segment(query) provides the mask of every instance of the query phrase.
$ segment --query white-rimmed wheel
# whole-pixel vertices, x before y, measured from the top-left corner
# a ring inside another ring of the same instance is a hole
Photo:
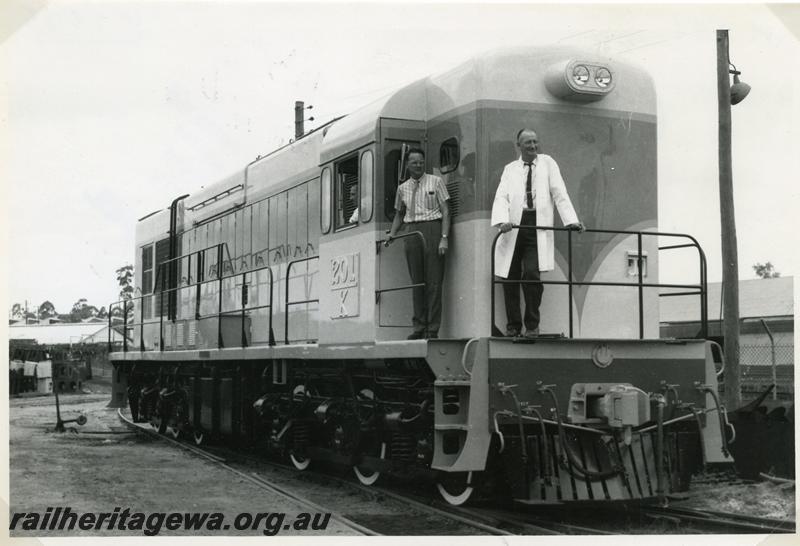
[[[205,440],[204,432],[200,430],[195,430],[193,433],[193,438],[196,445],[203,445],[203,444]]]
[[[296,469],[301,471],[306,470],[310,465],[311,459],[302,452],[302,442],[300,450],[292,448],[289,453],[289,457],[293,465]],[[301,401],[305,397],[309,397],[313,394],[306,387],[304,384],[298,384],[292,391],[293,397],[295,401]],[[292,426],[302,427],[302,432],[295,430],[291,432],[296,440],[300,436],[305,436],[306,429],[307,427],[302,424],[297,424]]]
[[[468,472],[440,473],[437,488],[443,499],[451,505],[458,506],[465,504],[471,497],[474,490],[473,481],[473,472]]]
[[[167,431],[168,413],[168,405],[160,399],[156,406],[156,410],[151,418],[151,425],[159,434],[163,434]]]
[[[186,392],[182,390],[183,391],[179,391],[181,395],[174,407],[174,420],[168,428],[168,430],[172,437],[177,440],[182,436],[182,430],[188,428],[188,422],[186,418],[188,411],[186,399]]]
[[[374,471],[362,466],[354,465],[353,468],[355,474],[360,483],[369,486],[374,485],[380,477],[381,471]],[[374,443],[366,449],[365,454],[383,459],[386,457],[386,442],[379,443]],[[365,388],[358,393],[358,397],[363,400],[374,400],[375,396],[373,391],[369,388]]]
[[[365,468],[360,468],[359,465],[354,465],[353,468],[355,474],[360,483],[369,486],[373,485],[377,482],[381,475],[381,471],[371,471]],[[386,443],[381,443],[378,455],[381,459],[384,459],[386,455]]]
[[[290,459],[295,468],[302,471],[307,469],[310,466],[311,460],[310,458],[299,455],[295,453],[290,453]]]

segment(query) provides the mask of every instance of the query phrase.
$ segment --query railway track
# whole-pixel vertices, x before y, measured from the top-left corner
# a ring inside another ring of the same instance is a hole
[[[217,446],[199,447],[159,434],[148,425],[134,423],[118,409],[118,416],[127,426],[140,432],[167,442],[216,464],[264,490],[300,504],[316,512],[331,513],[331,518],[361,534],[369,536],[409,534],[421,535],[454,534],[514,535],[519,534],[557,534],[524,522],[457,509],[450,510],[381,488],[364,486],[359,483],[334,476],[307,471],[300,473],[293,467]],[[358,491],[369,498],[383,497],[383,505],[389,499],[402,508],[394,515],[374,514],[341,510],[337,511],[310,500],[276,483],[276,479],[269,479],[260,473],[235,466],[265,466],[286,474],[282,481],[319,478]],[[386,521],[392,517],[401,518],[407,522],[413,519],[413,526],[405,525],[405,533],[396,532],[400,527],[397,522]]]
[[[642,515],[655,520],[664,520],[673,522],[685,532],[703,532],[749,534],[794,533],[796,528],[795,521],[769,518],[710,510],[698,510],[679,507],[644,507],[640,510]]]
[[[508,511],[491,507],[458,507],[449,505],[432,498],[402,490],[398,491],[381,486],[366,486],[355,480],[307,470],[300,473],[292,466],[221,446],[197,446],[159,434],[148,425],[132,423],[120,410],[118,416],[128,427],[157,438],[211,461],[264,490],[302,505],[313,511],[331,513],[331,518],[361,534],[369,536],[405,534],[398,532],[397,526],[386,521],[387,515],[360,513],[349,514],[350,510],[332,510],[300,495],[264,476],[259,472],[233,466],[269,468],[284,474],[277,480],[288,482],[294,480],[323,480],[341,487],[359,491],[365,496],[385,504],[387,499],[405,506],[398,513],[413,513],[424,515],[429,521],[414,518],[413,529],[405,528],[406,534],[442,534],[444,520],[450,521],[449,533],[503,535],[610,535],[620,533],[587,525],[562,522],[559,518]],[[708,510],[697,510],[673,506],[667,508],[647,506],[637,508],[639,516],[654,522],[668,522],[684,533],[731,533],[754,534],[795,533],[795,521],[782,520]],[[620,515],[611,509],[608,514],[611,518]]]
[[[304,497],[280,487],[264,478],[256,473],[247,473],[230,466],[225,458],[206,452],[206,451],[160,434],[146,426],[135,423],[123,415],[122,411],[118,410],[118,417],[128,426],[149,435],[161,439],[206,459],[216,464],[243,479],[270,493],[280,496],[286,499],[297,503],[315,512],[330,513],[332,519],[362,535],[371,536],[376,536],[380,534],[340,514],[330,510]]]
[[[219,446],[206,446],[202,448],[226,458],[234,458],[264,464],[290,472],[295,476],[317,475],[346,487],[355,488],[372,497],[381,497],[393,499],[404,504],[417,511],[436,514],[442,517],[456,521],[480,531],[495,535],[613,535],[613,532],[588,526],[560,522],[553,518],[539,517],[532,515],[486,507],[457,507],[442,502],[434,497],[427,497],[407,491],[407,488],[399,487],[400,491],[377,485],[366,486],[353,479],[347,479],[327,474],[316,473],[312,470],[307,470],[299,475],[293,466]]]

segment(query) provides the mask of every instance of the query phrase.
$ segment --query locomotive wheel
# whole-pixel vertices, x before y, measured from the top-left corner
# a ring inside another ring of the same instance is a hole
[[[381,471],[370,471],[366,469],[361,470],[358,465],[354,465],[353,468],[355,475],[361,484],[369,486],[373,485],[377,482],[381,475]],[[380,445],[379,457],[384,460],[386,453],[386,444],[385,442]]]
[[[440,473],[437,484],[437,488],[440,494],[446,502],[452,505],[457,506],[465,504],[470,498],[474,490],[473,483],[473,472]]]
[[[310,465],[312,459],[294,453],[290,453],[290,459],[295,468],[302,471],[307,469]]]
[[[204,434],[201,430],[196,430],[193,434],[193,438],[196,445],[203,445],[205,440]]]
[[[292,463],[297,470],[304,471],[310,466],[311,460],[309,457],[301,454],[298,451],[292,450],[289,453],[289,457]],[[294,400],[302,399],[304,397],[309,397],[312,395],[309,389],[308,390],[304,384],[298,384],[292,391]]]
[[[360,469],[358,465],[354,465],[353,470],[360,483],[367,486],[374,485],[380,477],[381,473],[380,471],[371,471],[368,469]],[[386,443],[382,442],[379,446],[377,444],[369,450],[368,455],[377,456],[384,460],[386,453]],[[363,399],[374,400],[375,396],[372,390],[367,388],[360,391],[359,396]]]
[[[165,415],[165,405],[159,401],[156,406],[151,419],[151,425],[156,429],[159,434],[165,434],[167,427],[168,415]]]
[[[168,429],[174,439],[179,439],[182,433],[181,428],[188,424],[186,418],[188,411],[185,398],[182,397],[174,407],[174,422]]]
[[[160,434],[165,434],[167,427],[166,420],[161,415],[157,414],[152,417],[151,426]]]

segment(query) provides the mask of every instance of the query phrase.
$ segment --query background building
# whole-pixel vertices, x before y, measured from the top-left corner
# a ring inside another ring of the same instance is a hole
[[[739,284],[740,330],[740,363],[742,367],[743,393],[747,394],[762,390],[771,383],[773,358],[777,369],[779,393],[785,396],[793,393],[794,363],[794,306],[793,277],[742,280]],[[698,296],[681,296],[660,298],[661,337],[696,337],[700,330],[700,304]],[[709,337],[724,346],[722,319],[722,283],[709,283],[708,292]]]

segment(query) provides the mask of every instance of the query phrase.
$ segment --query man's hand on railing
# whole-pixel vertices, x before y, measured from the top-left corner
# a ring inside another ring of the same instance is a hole
[[[568,225],[565,227],[571,230],[580,232],[584,232],[586,228],[585,227],[581,222],[577,222]]]
[[[384,247],[387,247],[387,249],[393,240],[393,236],[390,235],[389,234],[384,242]]]
[[[499,225],[499,228],[501,233],[505,233],[511,230],[513,226],[514,225],[510,222],[506,222]]]

